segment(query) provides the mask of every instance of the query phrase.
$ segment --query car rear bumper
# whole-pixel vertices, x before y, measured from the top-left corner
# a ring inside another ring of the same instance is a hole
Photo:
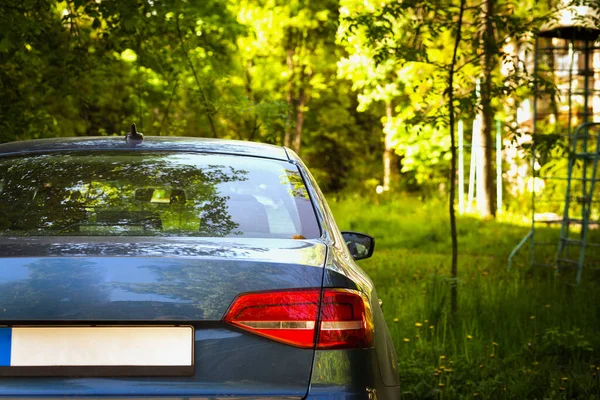
[[[383,381],[375,349],[354,349],[352,350],[328,350],[316,351],[311,380],[311,386],[307,395],[307,399],[329,398],[366,399],[400,399],[400,386],[386,386]]]
[[[333,399],[331,398],[341,399],[400,399],[400,386],[395,387],[385,387],[377,389],[369,388],[363,388],[363,390],[357,391],[347,391],[346,388],[338,387],[321,388],[315,391],[311,390],[311,393],[305,399]]]

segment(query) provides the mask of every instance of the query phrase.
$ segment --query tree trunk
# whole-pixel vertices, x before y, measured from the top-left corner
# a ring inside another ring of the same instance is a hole
[[[495,216],[495,187],[493,179],[494,167],[492,161],[492,134],[494,122],[494,111],[491,104],[492,78],[492,73],[494,66],[495,47],[496,47],[493,22],[494,0],[484,0],[482,4],[481,17],[481,45],[482,49],[481,64],[482,69],[481,76],[481,89],[480,93],[481,109],[480,113],[481,121],[481,127],[480,131],[474,133],[480,135],[479,139],[479,143],[481,147],[479,155],[482,156],[477,158],[478,166],[478,171],[483,172],[476,178],[482,182],[478,186],[477,203],[478,213],[484,217],[491,217]]]
[[[458,250],[458,243],[456,222],[455,209],[457,162],[457,152],[455,136],[455,123],[454,98],[453,83],[458,49],[461,39],[463,18],[466,0],[461,0],[459,15],[457,23],[457,29],[451,64],[449,68],[448,79],[448,89],[447,91],[449,99],[449,123],[451,142],[451,163],[450,186],[449,213],[452,244],[451,277],[452,277],[451,290],[451,311],[454,316],[458,310],[458,279],[457,272]]]
[[[304,83],[304,74],[303,72],[299,89],[297,102],[294,102],[297,104],[296,109],[296,120],[294,132],[294,136],[292,145],[292,149],[298,154],[300,154],[301,145],[301,141],[302,131],[304,119],[304,109],[306,102],[306,91]]]
[[[391,101],[386,101],[386,119],[384,137],[383,168],[383,187],[384,191],[387,191],[394,187],[398,177],[398,169],[397,165],[398,158],[393,147],[393,140],[394,134],[392,121],[393,115],[393,106]]]
[[[292,122],[296,115],[296,108],[294,104],[294,78],[295,66],[293,58],[294,56],[294,50],[288,47],[286,59],[288,70],[288,75],[287,90],[286,99],[288,106],[288,117],[286,123],[284,137],[284,147],[290,147],[292,135],[293,124]]]

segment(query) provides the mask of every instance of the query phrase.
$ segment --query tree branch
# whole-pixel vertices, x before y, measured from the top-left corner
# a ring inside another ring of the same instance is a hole
[[[179,84],[179,79],[176,79],[175,83],[171,92],[171,97],[170,95],[169,101],[165,110],[163,117],[161,121],[159,130],[157,134],[159,136],[161,135],[164,125],[165,120],[169,119],[168,118],[169,109],[172,103],[177,88]]]
[[[211,111],[208,105],[208,102],[199,80],[198,76],[191,60],[188,53],[187,47],[184,42],[179,23],[179,19],[177,15],[175,17],[176,23],[176,27],[181,45],[187,62],[193,74],[195,80],[197,84],[200,97],[202,103],[204,108],[205,113],[209,121],[210,126],[214,137],[218,137],[215,125],[213,120]]]

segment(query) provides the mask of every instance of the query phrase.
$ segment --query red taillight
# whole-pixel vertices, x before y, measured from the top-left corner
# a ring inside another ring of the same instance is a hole
[[[373,327],[370,307],[367,299],[357,291],[353,291],[340,289],[326,289],[323,293],[323,298],[321,310],[320,327],[319,338],[317,347],[322,349],[327,348],[331,349],[338,348],[364,348],[372,346],[373,336]]]
[[[224,317],[225,322],[262,336],[298,347],[310,348],[315,346],[315,336],[321,291],[317,289],[297,290],[243,294],[237,297]],[[368,302],[359,292],[345,289],[324,289],[323,294],[319,332],[317,347],[322,349],[371,347],[373,338],[373,326]]]
[[[289,344],[301,347],[314,347],[314,331],[318,309],[319,290],[301,290],[296,291],[251,293],[238,296],[223,319],[231,324],[254,333]]]

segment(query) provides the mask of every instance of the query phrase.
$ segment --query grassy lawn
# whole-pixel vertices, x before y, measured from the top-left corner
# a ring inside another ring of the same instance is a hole
[[[455,317],[449,313],[450,238],[446,203],[434,201],[423,203],[416,199],[402,197],[377,204],[364,199],[328,200],[341,230],[363,231],[376,237],[376,250],[372,259],[361,261],[360,265],[375,282],[399,357],[399,368],[404,399],[443,399],[466,398],[499,399],[600,399],[600,296],[598,283],[589,278],[577,289],[570,282],[572,277],[555,279],[553,270],[542,267],[530,268],[528,264],[528,245],[522,249],[511,271],[507,271],[507,257],[512,249],[528,231],[528,225],[498,221],[483,221],[470,217],[459,217],[459,311]],[[557,240],[557,230],[548,229],[538,235],[552,242]],[[555,255],[556,246],[544,250],[549,260]]]

